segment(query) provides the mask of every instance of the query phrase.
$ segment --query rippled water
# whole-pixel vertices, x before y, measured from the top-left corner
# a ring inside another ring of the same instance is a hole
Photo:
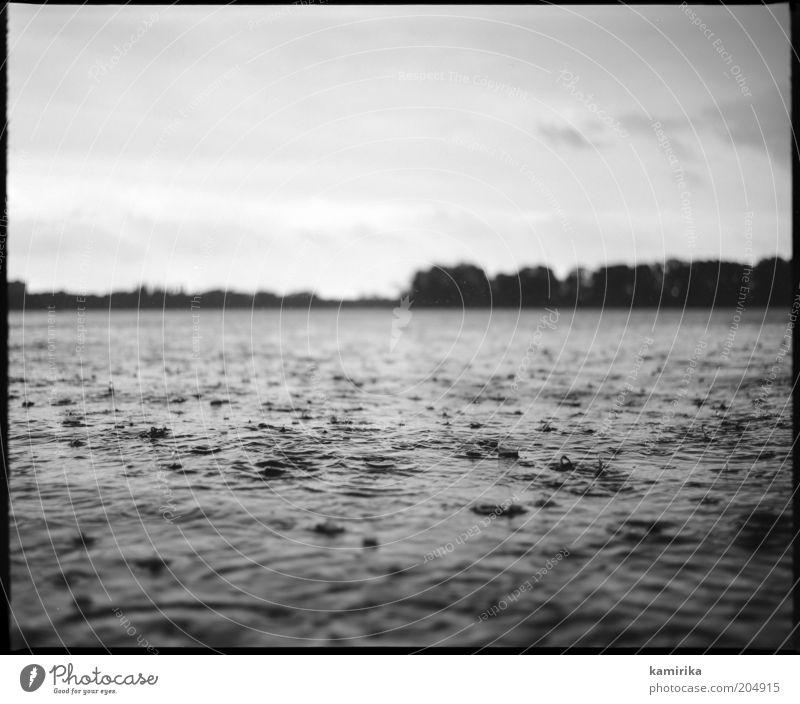
[[[413,311],[409,316],[385,310],[256,311],[112,312],[10,315],[10,423],[13,641],[16,646],[254,645],[780,646],[791,629],[791,454],[790,352],[783,347],[787,313],[751,310],[732,328],[734,312]]]

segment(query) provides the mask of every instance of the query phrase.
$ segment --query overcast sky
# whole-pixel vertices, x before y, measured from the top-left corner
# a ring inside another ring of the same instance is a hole
[[[88,7],[11,5],[9,37],[9,278],[26,280],[31,290],[58,288],[99,292],[145,284],[200,290],[214,287],[279,291],[316,290],[321,296],[393,295],[406,285],[413,270],[436,263],[473,262],[493,274],[535,264],[548,264],[560,275],[577,266],[717,257],[742,261],[791,252],[788,7],[604,7],[332,7]]]

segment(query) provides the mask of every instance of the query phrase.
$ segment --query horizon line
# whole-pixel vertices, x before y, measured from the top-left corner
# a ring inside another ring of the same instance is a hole
[[[21,279],[6,280],[6,287],[20,284],[24,286],[24,296],[67,295],[79,298],[102,298],[122,294],[127,295],[144,292],[148,295],[159,293],[174,296],[200,296],[211,293],[217,293],[237,295],[267,295],[280,299],[304,296],[327,302],[392,301],[409,293],[408,289],[401,290],[399,294],[362,294],[355,297],[325,297],[316,293],[312,290],[300,290],[284,293],[279,293],[267,289],[245,290],[237,290],[230,288],[209,288],[196,292],[187,291],[182,283],[176,287],[162,287],[158,285],[141,282],[131,288],[121,288],[108,290],[102,293],[86,292],[81,294],[63,288],[49,290],[29,291],[27,281]],[[592,274],[613,268],[626,267],[633,271],[640,267],[663,266],[672,262],[688,265],[690,269],[695,265],[711,263],[755,267],[764,262],[774,261],[793,262],[793,257],[785,258],[777,253],[751,262],[722,259],[711,259],[685,260],[673,257],[662,260],[632,264],[626,262],[610,263],[592,268],[581,266],[574,267],[562,278],[547,264],[527,264],[511,273],[499,272],[490,277],[483,267],[467,262],[448,265],[432,263],[427,269],[419,269],[412,274],[408,288],[412,286],[416,274],[434,270],[449,270],[465,267],[471,267],[481,270],[489,283],[500,276],[517,277],[525,271],[547,269],[555,282],[565,282],[573,273],[585,271]]]

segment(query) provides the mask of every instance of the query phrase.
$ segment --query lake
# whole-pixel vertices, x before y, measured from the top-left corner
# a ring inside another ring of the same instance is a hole
[[[277,310],[112,311],[11,313],[9,347],[12,646],[405,646],[780,647],[791,633],[791,351],[784,346],[789,311],[711,311],[605,310],[416,310],[411,309]]]

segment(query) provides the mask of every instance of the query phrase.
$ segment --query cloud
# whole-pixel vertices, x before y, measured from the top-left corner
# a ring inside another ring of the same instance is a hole
[[[791,121],[780,95],[774,91],[756,93],[752,101],[731,101],[705,110],[704,117],[713,133],[733,148],[743,147],[762,154],[768,154],[771,160],[786,167],[790,166],[793,147],[791,141]]]
[[[560,125],[547,124],[539,126],[538,130],[545,138],[556,145],[563,145],[579,149],[591,148],[594,146],[580,131],[573,127],[568,125]]]
[[[779,99],[788,93],[789,46],[782,34],[789,12],[755,8],[735,11],[751,35],[744,35],[727,8],[702,8],[746,72],[755,96],[746,100],[707,40],[673,7],[449,7],[445,18],[438,7],[300,7],[277,16],[275,8],[178,6],[159,9],[159,19],[111,65],[111,57],[153,11],[146,7],[12,6],[9,33],[9,146],[10,276],[50,284],[70,280],[70,265],[89,233],[95,235],[95,287],[105,286],[111,270],[118,286],[164,276],[180,284],[194,268],[208,238],[214,237],[217,266],[204,268],[210,285],[224,285],[229,272],[237,285],[288,290],[311,288],[329,296],[388,287],[417,266],[460,258],[509,271],[536,262],[561,270],[593,259],[623,259],[639,249],[687,256],[679,215],[680,194],[651,124],[660,119],[691,183],[693,212],[704,253],[736,253],[738,244],[720,235],[721,223],[735,231],[746,191],[748,207],[758,211],[755,249],[791,252],[790,179],[788,164],[789,125]],[[585,102],[555,80],[563,69],[576,75]],[[630,136],[620,135],[586,105],[602,107]],[[337,263],[327,268],[302,267],[303,258]],[[58,268],[47,256],[60,246]]]

